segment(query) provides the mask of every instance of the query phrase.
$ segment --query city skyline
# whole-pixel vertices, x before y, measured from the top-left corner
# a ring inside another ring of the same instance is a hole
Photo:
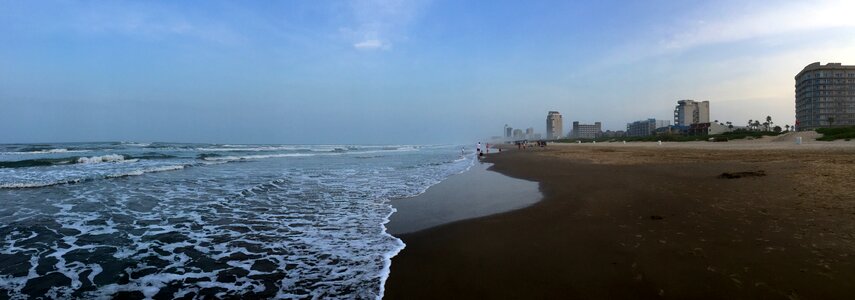
[[[546,111],[560,111],[565,119],[585,123],[602,122],[604,130],[622,130],[626,122],[650,118],[670,120],[674,101],[681,99],[709,100],[715,105],[709,119],[737,124],[768,115],[783,124],[795,123],[794,75],[813,62],[855,64],[855,20],[847,15],[855,8],[852,1],[718,1],[709,3],[609,1],[592,3],[541,2],[537,3],[492,2],[488,5],[447,1],[245,2],[218,2],[33,2],[0,0],[0,133],[0,143],[98,141],[119,140],[235,143],[431,143],[464,142],[491,136],[505,123],[540,129]]]

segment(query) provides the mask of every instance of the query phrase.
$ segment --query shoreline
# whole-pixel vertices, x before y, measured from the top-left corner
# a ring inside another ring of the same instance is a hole
[[[760,298],[774,297],[843,299],[855,292],[855,265],[847,259],[855,248],[855,195],[846,189],[846,174],[853,174],[854,148],[847,146],[838,151],[751,148],[738,151],[684,147],[649,149],[656,146],[624,147],[600,143],[539,148],[488,155],[485,161],[495,163],[491,170],[513,177],[540,182],[543,200],[523,209],[461,221],[398,236],[408,245],[393,260],[385,291],[387,299],[438,298]],[[722,173],[751,172],[762,171],[763,175],[734,179],[718,179]]]
[[[381,276],[379,299],[385,298],[386,283],[391,274],[391,267],[396,256],[406,249],[407,245],[399,236],[470,219],[492,215],[524,208],[542,200],[538,183],[514,178],[490,170],[493,164],[477,160],[468,170],[450,176],[430,187],[423,193],[412,197],[391,200],[392,211],[386,218],[387,222],[380,225],[384,233],[400,242],[396,251],[384,254],[384,270]],[[461,187],[480,187],[488,190],[476,196],[471,193],[461,193]]]
[[[390,221],[386,225],[387,232],[394,236],[412,233],[463,220],[487,216],[523,208],[536,203],[542,199],[538,182],[529,181],[513,178],[491,170],[493,164],[477,160],[470,169],[461,173],[453,175],[430,187],[423,193],[413,197],[392,200],[391,204],[397,211],[390,216]]]

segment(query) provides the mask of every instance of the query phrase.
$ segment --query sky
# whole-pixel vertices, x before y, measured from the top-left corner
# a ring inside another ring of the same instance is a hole
[[[603,123],[604,129],[623,130],[628,122],[647,118],[672,119],[677,99],[710,100],[710,119],[742,125],[749,120],[771,116],[776,124],[794,124],[794,75],[811,62],[855,64],[855,0],[804,1],[476,1],[382,0],[344,1],[0,1],[0,143],[100,141],[327,144],[426,144],[468,142],[502,134],[504,125],[544,133],[548,111],[557,110],[563,114],[565,134],[573,121]]]

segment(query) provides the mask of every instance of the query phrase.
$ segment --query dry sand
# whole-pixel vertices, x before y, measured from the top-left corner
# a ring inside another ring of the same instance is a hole
[[[785,138],[723,143],[610,143],[553,146],[491,155],[486,160],[496,164],[491,169],[510,176],[539,182],[544,199],[528,208],[454,223],[400,236],[408,246],[394,258],[385,296],[390,299],[440,299],[463,298],[515,299],[693,298],[852,299],[855,289],[855,142],[825,143],[806,140],[802,146],[786,140]]]

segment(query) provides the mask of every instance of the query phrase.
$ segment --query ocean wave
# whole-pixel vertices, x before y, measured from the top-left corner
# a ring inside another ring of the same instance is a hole
[[[127,159],[168,159],[177,158],[177,156],[171,155],[155,152],[146,152],[138,155],[125,155],[126,160]]]
[[[185,168],[190,165],[170,165],[168,166],[164,166],[148,168],[133,171],[125,173],[115,174],[106,175],[105,178],[117,178],[133,176],[138,176],[142,175],[146,173],[152,173],[159,172],[180,170]]]
[[[46,154],[69,153],[73,153],[90,152],[90,150],[76,150],[74,149],[70,150],[66,148],[45,149],[33,148],[29,148],[25,149],[22,149],[22,151],[4,152],[0,152],[0,155],[31,155]]]
[[[244,160],[263,159],[270,158],[293,157],[305,157],[314,156],[317,154],[297,153],[289,153],[287,154],[280,154],[258,155],[234,156],[206,155],[200,155],[200,159],[211,161],[239,161]]]
[[[113,154],[108,154],[108,155],[88,157],[81,157],[77,159],[77,163],[86,164],[102,163],[111,162],[120,162],[125,161],[125,157],[123,155]]]
[[[78,157],[72,157],[70,158],[42,159],[32,159],[16,161],[0,161],[0,168],[22,168],[26,167],[49,166],[56,165],[71,164],[76,163]]]
[[[314,151],[313,149],[304,147],[286,146],[263,146],[259,147],[258,146],[254,147],[233,147],[213,148],[209,147],[195,149],[200,151],[221,152],[235,152],[240,151],[253,152],[276,151]]]
[[[182,165],[170,165],[144,168],[121,172],[89,177],[41,181],[7,183],[0,183],[0,189],[31,188],[36,188],[66,184],[75,184],[100,179],[123,178],[123,177],[138,176],[150,173],[179,170],[194,166],[191,164],[184,164]]]
[[[121,163],[136,162],[142,159],[147,160],[166,159],[177,158],[176,156],[153,152],[147,152],[135,156],[119,154],[110,154],[99,156],[93,156],[89,157],[81,156],[75,156],[59,158],[47,158],[31,159],[15,161],[0,161],[0,168],[19,168],[64,165],[79,164],[114,163]]]
[[[44,187],[63,184],[72,184],[92,180],[91,178],[83,178],[79,179],[59,180],[54,181],[36,182],[30,182],[8,183],[0,183],[0,189],[6,189],[29,188],[35,188]]]
[[[213,152],[263,152],[282,151],[305,152],[345,152],[351,150],[355,150],[356,148],[342,146],[340,147],[316,146],[265,146],[243,147],[226,145],[222,147],[211,147],[197,148],[198,151]]]

